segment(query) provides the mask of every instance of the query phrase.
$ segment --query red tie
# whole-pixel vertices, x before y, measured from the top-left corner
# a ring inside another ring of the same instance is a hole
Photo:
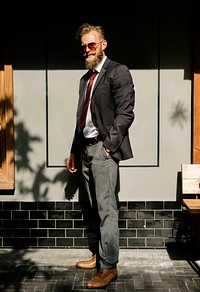
[[[81,121],[81,128],[84,128],[85,127],[87,112],[89,104],[90,99],[90,95],[94,79],[98,72],[97,71],[93,71],[90,77],[90,78],[87,88],[86,95],[86,99],[84,103],[82,112]]]

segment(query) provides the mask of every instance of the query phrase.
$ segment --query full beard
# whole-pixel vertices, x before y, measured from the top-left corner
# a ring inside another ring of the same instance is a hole
[[[102,60],[104,56],[103,55],[103,51],[102,51],[91,60],[86,58],[85,61],[85,65],[88,70],[90,70],[96,68],[96,67]]]

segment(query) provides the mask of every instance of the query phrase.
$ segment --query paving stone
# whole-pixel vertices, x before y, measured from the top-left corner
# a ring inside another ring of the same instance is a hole
[[[200,274],[199,267],[195,265],[194,255],[189,256],[187,252],[187,259],[178,252],[178,257],[173,250],[173,258],[167,249],[159,250],[143,250],[135,249],[120,250],[120,258],[118,266],[119,274],[118,279],[105,288],[101,289],[86,289],[86,283],[96,274],[96,269],[85,270],[76,268],[74,264],[76,261],[90,258],[90,253],[86,250],[69,250],[57,249],[49,250],[45,249],[29,250],[10,250],[0,249],[0,292],[84,292],[88,291],[103,292],[189,292],[200,292]]]

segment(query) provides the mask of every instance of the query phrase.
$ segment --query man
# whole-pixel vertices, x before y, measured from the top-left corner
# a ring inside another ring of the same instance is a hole
[[[76,127],[70,155],[66,162],[67,169],[72,173],[76,173],[81,161],[81,170],[82,172],[89,205],[83,209],[84,215],[86,222],[86,228],[90,235],[89,242],[89,248],[92,253],[92,259],[76,263],[77,268],[97,268],[97,273],[87,284],[87,288],[100,288],[108,286],[110,282],[117,279],[118,274],[117,265],[119,258],[118,204],[117,200],[116,189],[118,184],[119,162],[133,157],[132,151],[129,138],[129,129],[134,119],[134,111],[135,93],[132,78],[127,66],[121,64],[110,60],[105,53],[107,42],[105,38],[104,30],[102,26],[97,26],[87,23],[83,23],[78,29],[76,37],[80,41],[82,54],[85,59],[85,66],[89,71],[80,79],[79,94],[79,99],[76,120]],[[84,118],[85,101],[87,94],[86,90],[89,78],[91,88],[89,104]],[[89,77],[92,75],[93,80]]]

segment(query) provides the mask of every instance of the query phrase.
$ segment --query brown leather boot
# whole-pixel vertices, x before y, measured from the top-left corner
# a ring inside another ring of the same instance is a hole
[[[79,268],[86,269],[91,269],[96,268],[96,256],[95,254],[92,258],[92,259],[84,261],[81,261],[77,262],[75,266]]]
[[[96,289],[105,287],[109,285],[112,281],[116,280],[118,276],[118,272],[116,268],[111,268],[113,269],[101,269],[97,274],[97,275],[92,278],[87,284],[87,288],[94,288]]]

